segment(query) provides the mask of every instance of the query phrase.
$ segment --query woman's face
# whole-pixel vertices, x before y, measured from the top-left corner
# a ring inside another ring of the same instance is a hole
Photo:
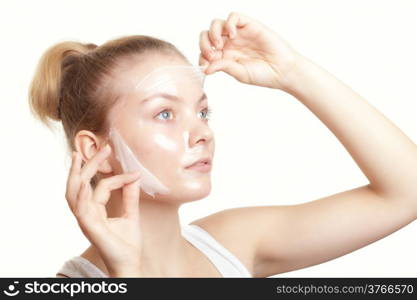
[[[196,76],[195,69],[189,68],[172,68],[173,65],[190,66],[179,58],[155,55],[145,61],[140,61],[132,65],[117,78],[119,87],[123,89],[121,97],[110,115],[112,125],[117,131],[142,165],[160,181],[168,190],[167,194],[156,194],[155,198],[172,202],[186,202],[200,199],[206,197],[211,189],[211,170],[204,171],[186,167],[203,158],[207,158],[212,161],[215,147],[213,133],[208,124],[208,100],[204,92],[201,77]],[[142,191],[140,197],[150,197]],[[152,71],[152,75],[146,76]]]

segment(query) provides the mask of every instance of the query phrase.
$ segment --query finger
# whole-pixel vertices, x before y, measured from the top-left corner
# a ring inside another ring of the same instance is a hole
[[[81,175],[80,173],[81,179],[82,181],[86,181],[90,182],[91,178],[96,174],[99,166],[109,155],[111,153],[111,149],[109,145],[108,144],[101,149],[88,161],[86,163],[82,169],[81,170]]]
[[[211,24],[208,34],[211,42],[218,50],[223,48],[223,43],[222,34],[225,21],[220,19],[214,19]]]
[[[66,194],[65,196],[67,200],[69,206],[72,211],[74,210],[74,206],[76,205],[77,195],[79,191],[80,187],[80,180],[79,176],[81,168],[81,159],[77,152],[73,151],[71,159],[72,159],[71,166],[70,168],[66,186]]]
[[[199,65],[204,67],[205,70],[209,64],[209,62],[205,59],[201,53],[200,52],[199,61]]]
[[[234,77],[238,80],[242,82],[248,82],[249,77],[248,79],[247,71],[242,65],[238,63],[233,60],[227,59],[221,59],[210,63],[210,65],[205,69],[206,74],[211,74],[218,71],[223,71],[229,74]]]
[[[80,188],[77,195],[77,199],[76,204],[74,207],[74,215],[78,218],[76,219],[82,220],[86,216],[88,209],[88,200],[87,196],[89,192],[88,190],[91,189],[90,184],[91,183],[84,182],[80,183]]]
[[[127,218],[139,220],[139,211],[140,189],[140,180],[135,181],[128,184],[123,187],[123,198],[124,216]]]
[[[110,194],[112,190],[118,189],[140,178],[140,172],[135,173],[127,173],[110,177],[100,180],[96,187],[95,192],[93,197],[93,201],[104,206],[106,205],[110,197]]]
[[[102,221],[102,218],[97,219],[97,214],[89,214],[89,205],[88,200],[90,196],[91,191],[91,187],[89,182],[82,182],[80,185],[80,190],[78,196],[79,199],[74,214],[81,229],[84,234],[90,241],[94,245],[105,245],[103,238],[108,241],[109,236],[107,234],[106,228],[101,221]],[[106,217],[106,215],[103,216]]]
[[[229,34],[230,39],[234,39],[237,35],[237,28],[239,28],[243,27],[248,24],[249,20],[249,18],[248,18],[242,14],[234,12],[233,12],[231,13],[230,13],[227,20],[226,21],[225,27],[226,27]]]
[[[69,173],[70,176],[74,176],[79,174],[81,169],[81,163],[79,163],[79,156],[77,151],[73,151],[72,154],[72,163],[70,168]]]
[[[202,31],[200,34],[200,38],[199,42],[200,50],[206,60],[210,60],[214,55],[213,45],[212,45],[210,40],[208,36],[208,31]]]

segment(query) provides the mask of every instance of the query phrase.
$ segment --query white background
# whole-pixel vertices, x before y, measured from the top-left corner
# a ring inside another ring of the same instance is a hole
[[[28,86],[38,59],[45,49],[58,41],[71,40],[100,44],[110,39],[129,34],[145,34],[168,40],[178,47],[196,65],[199,52],[198,41],[200,31],[208,28],[213,18],[226,18],[231,11],[242,12],[262,22],[280,34],[300,52],[322,66],[362,95],[410,137],[417,142],[416,103],[417,99],[416,76],[417,62],[416,55],[417,1],[241,1],[0,1],[1,112],[0,125],[1,142],[0,259],[0,277],[52,277],[64,261],[83,252],[89,244],[67,206],[64,196],[69,159],[60,126],[54,134],[30,115],[27,98]],[[216,134],[216,152],[213,171],[213,190],[208,198],[184,205],[180,211],[183,224],[222,209],[242,206],[295,204],[309,201],[363,185],[369,182],[335,136],[305,107],[292,97],[280,91],[241,84],[223,72],[206,78],[206,89],[213,112],[211,125]],[[276,276],[281,277],[387,277],[417,276],[417,224],[414,222],[387,237],[363,248],[329,262]]]

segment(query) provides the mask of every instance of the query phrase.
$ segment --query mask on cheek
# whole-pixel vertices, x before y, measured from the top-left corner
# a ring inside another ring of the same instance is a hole
[[[201,88],[204,83],[205,75],[200,67],[180,65],[176,66],[167,66],[159,68],[151,72],[146,76],[139,83],[134,86],[136,90],[140,89],[145,98],[152,93],[167,93],[175,95],[179,92],[176,87],[180,84],[190,84],[192,80],[195,87],[197,82]],[[124,173],[140,171],[141,176],[138,182],[141,189],[154,198],[156,194],[169,194],[170,191],[165,184],[160,181],[157,177],[144,167],[139,158],[131,149],[116,129],[116,125],[111,125],[109,132],[109,138],[112,142],[114,146],[115,156],[120,163]],[[161,147],[167,148],[176,146],[171,141],[162,135],[156,135],[154,138]],[[188,152],[185,158],[186,162],[191,160],[199,154],[200,147]],[[118,113],[113,119],[111,124],[117,124]],[[184,132],[184,139],[188,136],[188,132]],[[187,145],[187,139],[183,142]]]
[[[114,128],[110,128],[109,137],[113,144],[116,158],[120,163],[124,173],[134,172],[139,171],[141,175],[139,182],[140,188],[145,192],[153,197],[154,197],[156,193],[163,194],[169,193],[168,188],[163,184],[149,171],[143,166],[133,152],[125,142],[118,132]]]

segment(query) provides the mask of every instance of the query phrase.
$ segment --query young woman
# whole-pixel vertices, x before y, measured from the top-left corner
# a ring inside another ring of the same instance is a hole
[[[245,207],[223,210],[181,227],[177,210],[182,204],[204,198],[211,190],[210,169],[214,153],[214,136],[207,123],[208,103],[201,86],[194,83],[187,88],[176,82],[177,100],[161,95],[155,100],[143,102],[143,95],[134,87],[151,72],[169,66],[191,66],[185,57],[170,43],[147,36],[132,36],[111,41],[100,46],[70,42],[63,42],[52,47],[42,57],[30,90],[30,103],[35,115],[48,124],[49,119],[61,121],[73,154],[67,184],[66,199],[81,229],[92,245],[81,254],[67,261],[58,273],[57,277],[265,277],[318,264],[341,256],[379,240],[415,220],[417,216],[417,147],[409,138],[364,99],[330,74],[299,53],[277,34],[259,22],[239,13],[231,13],[227,20],[215,19],[208,30],[200,34],[200,64],[208,75],[221,70],[243,83],[282,90],[292,95],[314,113],[337,137],[369,180],[367,185],[303,204],[279,206]],[[143,173],[123,173],[114,151],[114,143],[108,140],[111,119],[132,150],[146,167],[169,188],[169,193],[150,196],[139,185]],[[181,161],[185,151],[202,148],[200,163],[190,168]],[[110,117],[120,101],[124,103],[115,121]],[[172,148],[162,147],[161,140],[167,141]]]

